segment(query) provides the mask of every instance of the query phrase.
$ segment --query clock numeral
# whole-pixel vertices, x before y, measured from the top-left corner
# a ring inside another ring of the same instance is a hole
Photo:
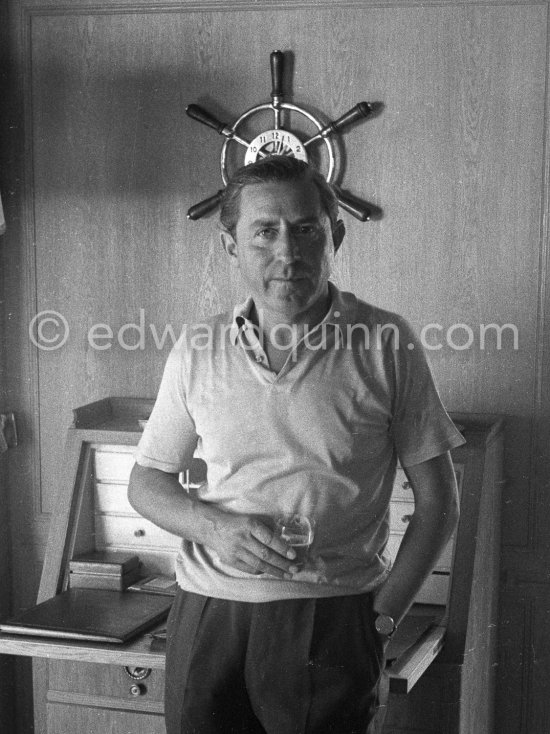
[[[300,140],[293,134],[284,130],[269,130],[259,134],[249,145],[247,153],[245,157],[246,164],[251,163],[257,160],[260,154],[270,155],[273,154],[293,156],[302,160],[307,161],[307,156],[306,151]]]

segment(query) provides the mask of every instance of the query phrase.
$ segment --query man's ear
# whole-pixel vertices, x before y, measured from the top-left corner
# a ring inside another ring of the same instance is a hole
[[[224,229],[220,233],[220,241],[223,248],[227,254],[230,258],[233,265],[238,266],[238,261],[237,246],[236,242],[234,238],[229,231]]]
[[[334,253],[336,253],[340,247],[344,238],[345,234],[345,226],[343,220],[338,220],[336,224],[332,230],[332,234],[334,247]]]

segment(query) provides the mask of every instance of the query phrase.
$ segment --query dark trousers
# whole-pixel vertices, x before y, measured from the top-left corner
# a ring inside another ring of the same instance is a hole
[[[167,734],[365,734],[381,702],[379,693],[384,661],[383,644],[375,630],[371,594],[317,599],[296,599],[263,603],[236,602],[204,597],[179,590],[168,620],[165,705]]]

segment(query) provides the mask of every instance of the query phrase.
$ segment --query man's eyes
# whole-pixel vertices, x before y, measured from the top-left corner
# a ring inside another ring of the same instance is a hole
[[[297,229],[296,234],[304,236],[308,235],[317,234],[317,227],[312,224],[306,224],[300,225]]]
[[[257,231],[255,236],[265,239],[272,239],[276,237],[278,233],[276,229],[272,228],[264,228]]]
[[[292,236],[303,237],[308,237],[317,234],[318,228],[313,224],[303,224],[295,227],[291,230]],[[269,240],[278,238],[279,230],[276,228],[262,228],[255,233],[255,236],[261,239]]]

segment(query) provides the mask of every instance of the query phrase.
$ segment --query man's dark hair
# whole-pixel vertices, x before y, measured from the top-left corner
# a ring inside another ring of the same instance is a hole
[[[332,228],[336,225],[338,217],[338,203],[334,191],[319,171],[301,160],[288,156],[275,155],[263,158],[253,163],[238,169],[229,180],[222,197],[220,212],[220,221],[223,227],[234,236],[240,213],[240,203],[241,191],[245,186],[259,184],[304,181],[310,181],[316,186],[319,193],[321,206],[329,217]]]

